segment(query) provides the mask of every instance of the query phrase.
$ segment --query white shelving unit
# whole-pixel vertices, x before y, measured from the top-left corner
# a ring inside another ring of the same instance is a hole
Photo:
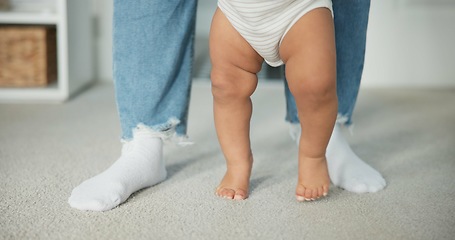
[[[91,4],[89,0],[55,0],[55,11],[22,11],[13,9],[7,12],[0,12],[0,24],[46,25],[55,25],[57,30],[57,64],[58,78],[56,82],[46,87],[32,88],[0,88],[0,102],[27,102],[31,103],[46,102],[62,102],[68,99],[72,95],[83,89],[93,82],[92,29]]]

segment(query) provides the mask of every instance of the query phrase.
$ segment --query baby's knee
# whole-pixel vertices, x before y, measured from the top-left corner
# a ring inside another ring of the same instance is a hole
[[[218,68],[214,67],[211,72],[212,92],[213,96],[218,99],[226,99],[241,98],[250,97],[253,93],[256,87],[257,83],[256,75],[252,76],[244,76],[247,74],[242,74],[241,70],[233,68]]]
[[[328,74],[327,75],[321,74],[313,75],[305,77],[301,77],[301,81],[296,81],[289,85],[291,91],[294,96],[300,96],[310,101],[317,101],[315,102],[326,101],[336,99],[336,81],[335,77]]]

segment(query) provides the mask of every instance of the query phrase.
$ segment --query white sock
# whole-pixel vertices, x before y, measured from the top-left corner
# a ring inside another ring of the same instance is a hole
[[[146,129],[136,129],[134,133],[134,137],[132,141],[124,143],[121,155],[119,159],[105,171],[81,183],[78,187],[74,188],[68,200],[71,207],[81,210],[104,211],[112,209],[122,203],[133,193],[139,190],[156,184],[164,180],[167,174],[162,154],[163,148],[163,143],[161,138],[156,136]]]
[[[328,145],[326,154],[330,178],[333,184],[346,190],[357,193],[376,192],[382,189],[386,186],[386,182],[380,173],[363,161],[353,152],[341,131],[341,125],[336,123],[331,138]],[[300,124],[294,124],[291,129],[291,136],[296,140],[297,146],[300,139]]]
[[[343,134],[341,131],[341,127],[337,122],[327,148],[327,159],[330,178],[333,184],[349,191],[359,193],[376,192],[382,189],[386,186],[386,182],[379,172],[377,171],[362,160],[353,152]]]

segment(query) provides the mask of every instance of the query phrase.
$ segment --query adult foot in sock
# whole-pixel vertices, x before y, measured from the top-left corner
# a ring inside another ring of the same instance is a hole
[[[332,183],[337,186],[349,191],[359,193],[376,192],[382,189],[386,186],[386,182],[379,172],[377,171],[362,160],[353,152],[343,134],[341,131],[341,125],[336,124],[327,148],[327,156],[329,173]]]
[[[152,186],[162,181],[166,178],[166,171],[162,153],[163,147],[162,139],[151,134],[149,129],[136,129],[134,133],[134,137],[132,141],[124,143],[120,158],[111,166],[103,172],[83,182],[73,190],[68,200],[71,207],[81,210],[104,211],[112,209],[125,201],[133,193],[141,189]]]

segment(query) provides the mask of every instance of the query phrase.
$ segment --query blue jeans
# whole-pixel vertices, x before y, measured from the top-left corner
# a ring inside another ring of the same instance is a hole
[[[332,0],[334,19],[337,57],[337,85],[338,107],[338,113],[337,122],[348,125],[352,124],[352,115],[356,103],[362,75],[364,63],[366,40],[366,35],[370,5],[370,0]],[[299,123],[295,101],[285,81],[285,90],[287,111],[286,120],[291,123]]]
[[[195,20],[197,0],[172,0],[162,1],[114,0],[113,31],[113,70],[117,104],[122,130],[122,139],[127,140],[132,139],[132,130],[141,123],[158,132],[166,132],[175,128],[177,135],[186,135],[188,110],[191,84],[195,27]],[[335,20],[337,52],[337,90],[339,101],[339,116],[343,116],[345,124],[350,124],[359,88],[363,67],[369,8],[370,0],[333,0],[333,5]],[[286,120],[292,123],[298,123],[297,112],[294,99],[286,84],[285,88],[287,107]]]
[[[114,0],[113,27],[113,73],[116,92],[116,97],[122,132],[122,139],[127,140],[132,139],[132,130],[140,124],[148,126],[158,132],[170,132],[166,130],[174,129],[178,135],[185,135],[186,131],[192,74],[193,55],[194,49],[195,21],[197,0],[168,0],[164,1]]]

